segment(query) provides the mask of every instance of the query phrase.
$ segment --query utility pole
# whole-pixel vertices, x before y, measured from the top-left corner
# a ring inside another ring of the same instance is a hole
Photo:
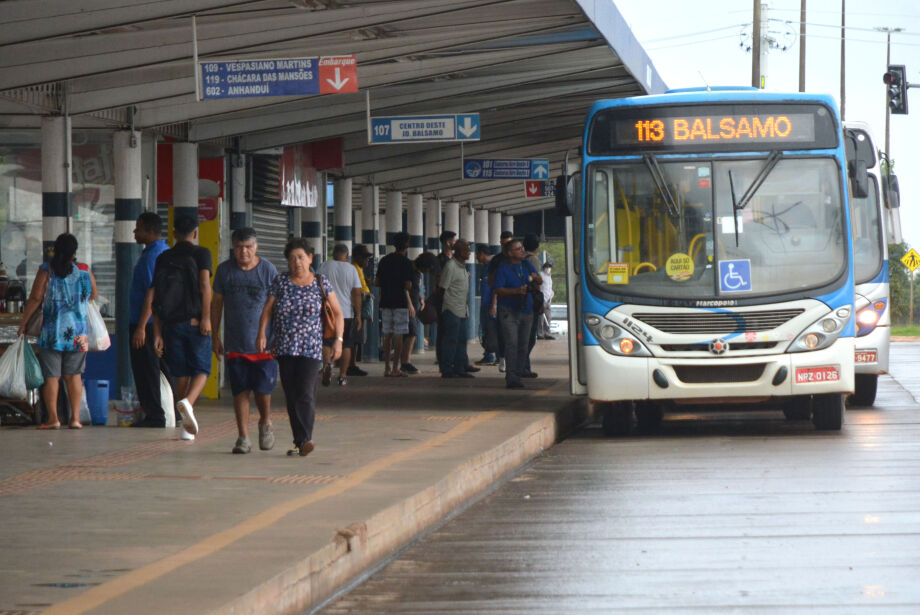
[[[890,165],[890,109],[888,92],[886,87],[885,108],[885,115],[886,119],[885,126],[885,159]],[[891,35],[894,32],[901,32],[904,28],[896,27],[876,27],[875,30],[887,33],[887,51],[885,69],[887,71],[891,61],[890,57]]]
[[[799,92],[805,92],[806,54],[806,0],[801,0],[800,19],[800,27],[799,66]]]
[[[752,48],[752,86],[756,88],[761,88],[760,51],[761,53],[761,0],[753,0]]]
[[[846,0],[841,0],[841,45],[840,52],[841,56],[840,67],[840,117],[841,121],[845,121],[845,65],[846,61],[845,56],[845,22],[846,24],[845,10]]]

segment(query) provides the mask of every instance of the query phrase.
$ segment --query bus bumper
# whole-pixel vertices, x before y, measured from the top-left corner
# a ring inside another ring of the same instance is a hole
[[[889,364],[890,326],[879,326],[867,335],[855,338],[855,374],[884,374],[888,373]]]
[[[753,356],[706,358],[627,357],[611,355],[599,346],[584,346],[589,399],[595,401],[645,400],[704,400],[719,401],[760,400],[775,397],[832,393],[852,393],[854,389],[854,338],[841,338],[828,348],[811,352]]]

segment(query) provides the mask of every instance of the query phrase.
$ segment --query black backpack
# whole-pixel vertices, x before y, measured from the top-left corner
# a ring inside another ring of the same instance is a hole
[[[167,250],[157,260],[153,278],[154,298],[153,308],[160,320],[166,323],[178,323],[201,317],[201,297],[198,285],[199,269],[195,259],[189,255],[176,255],[173,250]]]

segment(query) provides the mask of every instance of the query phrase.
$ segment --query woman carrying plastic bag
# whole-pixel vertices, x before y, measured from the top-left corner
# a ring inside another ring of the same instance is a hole
[[[28,392],[25,379],[24,336],[20,336],[17,340],[10,345],[0,358],[0,396],[11,399],[24,399]]]
[[[86,319],[87,325],[87,339],[88,349],[90,352],[103,351],[107,350],[111,344],[110,337],[96,301],[91,300],[88,302]]]

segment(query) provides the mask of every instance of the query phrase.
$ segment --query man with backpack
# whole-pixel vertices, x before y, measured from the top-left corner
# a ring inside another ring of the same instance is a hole
[[[153,309],[154,321],[154,344],[157,352],[163,355],[172,375],[176,380],[176,407],[182,417],[184,431],[193,438],[198,431],[198,424],[193,411],[193,406],[205,385],[210,373],[211,359],[211,294],[210,277],[212,265],[210,252],[194,243],[198,235],[196,219],[185,216],[176,219],[174,225],[175,246],[157,257],[152,284],[145,299]]]

